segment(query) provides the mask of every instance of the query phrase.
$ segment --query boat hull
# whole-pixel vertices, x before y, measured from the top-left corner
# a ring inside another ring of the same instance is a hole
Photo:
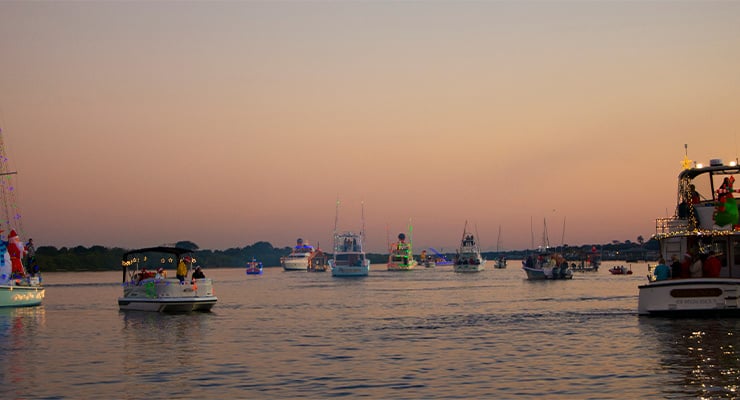
[[[536,268],[522,267],[526,274],[528,280],[563,280],[572,279],[573,277],[572,271],[568,269],[563,273],[560,272],[560,268],[557,268],[558,272],[553,274],[554,267],[553,269],[545,268]]]
[[[467,273],[482,272],[485,268],[485,260],[479,264],[470,264],[466,263],[460,264],[454,264],[454,272]]]
[[[282,264],[285,271],[308,271],[308,258],[301,258],[299,259],[283,259]]]
[[[213,295],[212,281],[207,277],[182,284],[178,279],[147,279],[138,284],[130,283],[124,284],[124,295],[118,299],[119,310],[127,310],[161,312],[176,312],[209,311],[218,301],[217,297]]]
[[[390,262],[387,265],[387,270],[390,271],[408,271],[412,270],[416,267],[417,263],[418,262],[414,261],[407,264],[405,264]]]
[[[340,265],[334,265],[334,260],[329,260],[329,264],[331,271],[333,277],[361,277],[369,275],[370,265],[370,261],[366,259],[363,265],[356,266]]]
[[[740,279],[730,278],[690,278],[651,282],[645,285],[639,286],[638,309],[638,315],[690,316],[740,315],[740,303],[738,295],[740,291]]]
[[[45,291],[44,287],[40,286],[5,285],[0,285],[0,307],[31,307],[41,305],[43,299],[45,295]]]
[[[254,270],[250,269],[247,269],[246,272],[247,275],[262,275],[263,272],[262,269],[258,269]]]

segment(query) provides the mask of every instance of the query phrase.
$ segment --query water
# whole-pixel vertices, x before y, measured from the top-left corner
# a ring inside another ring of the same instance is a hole
[[[489,268],[480,274],[456,274],[448,266],[404,272],[386,272],[381,264],[372,266],[370,277],[355,279],[332,278],[330,273],[285,272],[277,268],[266,268],[263,276],[246,276],[244,269],[207,269],[220,300],[211,313],[176,315],[118,311],[116,299],[120,294],[120,271],[88,273],[45,273],[46,297],[43,307],[0,310],[0,398],[170,398],[193,399],[218,398],[460,398],[708,398],[735,397],[740,379],[737,332],[740,320],[639,318],[636,313],[638,285],[645,282],[647,264],[632,264],[635,275],[613,276],[606,270],[616,263],[605,263],[599,272],[577,273],[572,281],[527,281],[518,261],[510,261],[507,270]]]

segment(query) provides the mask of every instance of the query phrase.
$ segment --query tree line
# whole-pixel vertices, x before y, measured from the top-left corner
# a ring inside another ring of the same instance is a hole
[[[36,249],[36,262],[42,272],[69,271],[104,271],[121,269],[122,255],[131,249],[117,247],[111,248],[96,245],[88,248],[83,246],[57,248],[53,246],[41,246]],[[268,242],[260,241],[248,246],[223,250],[213,250],[201,249],[194,242],[188,241],[176,242],[175,246],[189,249],[193,251],[198,264],[205,267],[222,267],[243,268],[253,257],[267,267],[280,266],[280,258],[290,254],[292,247],[274,247]],[[657,241],[651,240],[645,242],[641,240],[635,243],[628,240],[624,242],[613,241],[609,244],[593,244],[578,246],[561,246],[552,250],[565,254],[567,259],[575,261],[580,258],[596,251],[605,259],[622,259],[619,255],[640,249],[655,255],[658,249]],[[492,260],[502,256],[512,259],[523,259],[531,250],[515,250],[503,252],[484,252],[483,256],[487,259]],[[382,264],[387,262],[388,254],[368,253],[367,256],[373,264]],[[447,257],[451,260],[455,253],[447,253]],[[429,256],[434,255],[427,250]]]

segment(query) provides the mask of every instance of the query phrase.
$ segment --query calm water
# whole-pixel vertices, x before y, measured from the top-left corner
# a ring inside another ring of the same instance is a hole
[[[577,273],[572,281],[526,282],[518,261],[510,261],[507,270],[489,269],[479,274],[455,274],[449,267],[392,273],[375,264],[370,277],[358,279],[331,278],[330,273],[285,272],[277,268],[266,269],[264,276],[246,276],[243,269],[207,269],[206,274],[214,279],[219,302],[209,314],[166,315],[117,311],[120,272],[44,274],[47,291],[43,307],[0,310],[0,398],[92,398],[125,399],[164,398],[324,398],[328,397],[411,398],[660,398],[735,397],[740,379],[737,332],[740,320],[696,319],[671,320],[636,316],[638,285],[645,281],[646,264],[632,264],[634,276],[613,276],[606,270],[615,263],[606,263],[599,272]]]

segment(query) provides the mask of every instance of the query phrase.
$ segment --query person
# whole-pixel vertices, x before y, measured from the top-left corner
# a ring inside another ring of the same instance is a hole
[[[704,260],[706,259],[707,255],[705,254],[700,254],[700,255],[695,262],[691,265],[689,269],[691,279],[692,278],[698,278],[702,277],[703,261]]]
[[[653,271],[654,276],[656,281],[668,280],[671,276],[671,269],[666,264],[665,259],[661,257],[659,260],[658,264]]]
[[[678,258],[675,254],[671,256],[671,276],[674,280],[675,279],[679,278],[681,274],[681,264],[678,259]]]
[[[176,276],[178,280],[182,283],[185,281],[187,274],[187,266],[182,258],[181,260],[180,258],[176,271]]]
[[[166,272],[163,267],[159,267],[155,276],[155,279],[159,280],[166,279]]]
[[[685,253],[683,259],[681,263],[681,269],[679,277],[682,278],[689,278],[690,276],[690,268],[692,264],[692,257],[690,253]]]
[[[205,276],[200,266],[197,266],[193,272],[192,275],[192,279],[201,279],[205,278]]]
[[[710,251],[710,252],[703,264],[703,275],[706,277],[719,277],[721,272],[722,264],[720,260],[716,256],[714,251]]]

